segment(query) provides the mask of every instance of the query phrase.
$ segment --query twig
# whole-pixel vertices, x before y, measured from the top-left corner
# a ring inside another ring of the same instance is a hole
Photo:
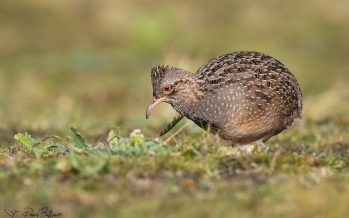
[[[51,136],[46,136],[46,137],[35,144],[32,146],[36,146],[42,144],[49,139],[54,138],[60,140],[62,140],[62,138],[58,136],[54,135],[49,135]]]

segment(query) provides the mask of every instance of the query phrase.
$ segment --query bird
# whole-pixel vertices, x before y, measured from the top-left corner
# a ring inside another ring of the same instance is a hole
[[[152,111],[159,103],[164,102],[169,104],[181,115],[188,118],[202,128],[220,136],[222,139],[230,141],[232,146],[244,146],[254,144],[262,144],[272,137],[290,127],[294,120],[302,118],[302,111],[303,103],[301,90],[296,78],[285,65],[278,60],[266,54],[254,51],[236,51],[211,59],[194,73],[171,65],[159,65],[152,68],[151,73],[151,80],[153,92],[152,97],[146,108],[146,116],[147,120]]]

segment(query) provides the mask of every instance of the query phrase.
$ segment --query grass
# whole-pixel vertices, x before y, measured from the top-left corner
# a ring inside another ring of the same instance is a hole
[[[239,1],[193,1],[164,3],[156,0],[145,3],[140,1],[32,1],[0,1],[0,216],[7,217],[7,213],[19,210],[15,217],[20,217],[30,206],[36,211],[45,206],[66,217],[323,217],[347,217],[349,194],[349,87],[347,52],[349,48],[348,3],[339,0],[332,3],[321,1],[302,1],[278,2],[271,0],[261,2]],[[176,115],[169,106],[161,105],[154,111],[150,120],[144,118],[145,106],[151,95],[149,71],[154,64],[170,64],[194,71],[210,58],[236,50],[255,50],[267,53],[280,59],[295,75],[299,81],[304,95],[304,120],[296,123],[289,129],[268,141],[271,150],[244,156],[227,155],[231,149],[225,142],[208,135],[186,119],[180,121],[175,129],[160,137],[161,129]]]
[[[26,133],[15,134],[16,143],[1,150],[1,201],[6,209],[19,209],[29,206],[38,208],[48,206],[68,217],[112,217],[163,216],[176,217],[180,216],[229,217],[233,216],[244,217],[258,216],[265,217],[332,217],[344,217],[348,212],[346,202],[349,191],[349,149],[348,138],[349,122],[339,120],[335,125],[327,121],[315,122],[309,121],[291,129],[270,142],[272,148],[267,152],[258,152],[245,156],[225,156],[230,147],[219,146],[215,138],[208,137],[204,142],[202,133],[197,133],[192,136],[182,133],[176,138],[176,144],[163,144],[163,139],[147,137],[139,130],[135,130],[126,138],[118,134],[118,129],[112,129],[98,139],[90,141],[73,128],[69,129],[67,135],[36,139]]]

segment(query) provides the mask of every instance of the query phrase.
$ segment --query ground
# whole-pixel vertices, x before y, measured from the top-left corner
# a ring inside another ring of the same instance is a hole
[[[259,3],[244,1],[220,1],[202,1],[199,5],[193,1],[165,3],[154,1],[58,1],[33,0],[29,1],[1,1],[0,7],[0,217],[9,217],[17,211],[14,217],[21,217],[32,208],[32,216],[45,206],[55,215],[66,217],[323,217],[347,217],[349,193],[349,67],[347,60],[349,30],[347,26],[349,4],[345,2],[310,1],[306,2],[299,0],[283,3],[270,0]],[[156,64],[170,64],[194,71],[209,59],[235,50],[257,50],[271,55],[281,60],[298,79],[304,96],[303,120],[295,122],[292,127],[268,141],[269,150],[238,156],[229,154],[231,149],[225,142],[201,130],[190,121],[185,119],[166,135],[159,137],[159,133],[177,114],[167,105],[161,105],[153,111],[150,121],[145,119],[145,107],[151,97],[150,68]],[[175,134],[183,125],[187,127]]]
[[[1,201],[5,208],[11,210],[32,207],[38,209],[43,206],[47,206],[67,217],[151,217],[155,216],[178,217],[186,216],[221,217],[251,217],[255,216],[266,217],[344,217],[348,211],[347,202],[349,194],[349,176],[348,172],[349,160],[348,132],[349,121],[336,116],[334,124],[328,120],[299,124],[269,142],[271,149],[267,152],[257,152],[249,155],[237,156],[225,156],[226,152],[232,148],[220,146],[216,139],[208,136],[204,133],[192,133],[184,132],[171,143],[163,144],[160,138],[145,137],[140,131],[136,130],[127,138],[119,137],[116,129],[95,138],[99,139],[90,144],[74,129],[69,129],[67,139],[63,136],[48,139],[44,142],[37,141],[24,134],[17,134],[18,142],[1,151]]]

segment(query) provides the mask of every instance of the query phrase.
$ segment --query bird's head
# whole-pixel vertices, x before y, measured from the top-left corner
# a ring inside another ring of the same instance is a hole
[[[182,69],[178,68],[168,65],[160,65],[153,68],[151,72],[151,76],[153,91],[153,97],[150,101],[146,109],[146,118],[148,118],[151,112],[159,103],[164,102],[168,103],[174,106],[190,96],[189,95],[191,92],[193,84],[194,86],[193,74]]]

